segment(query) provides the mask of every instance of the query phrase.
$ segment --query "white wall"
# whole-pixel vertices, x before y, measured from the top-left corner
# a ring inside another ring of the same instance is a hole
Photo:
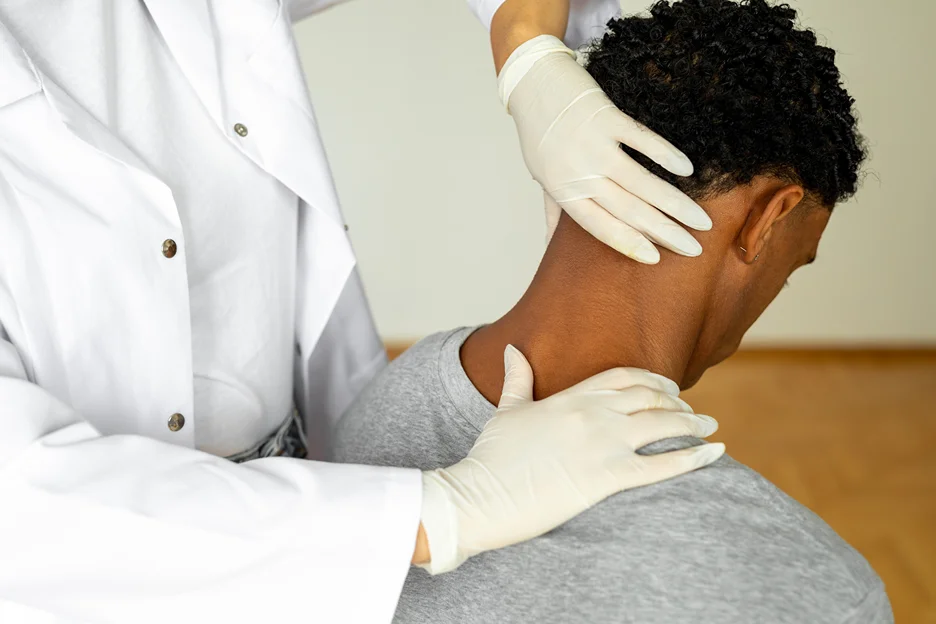
[[[525,288],[543,251],[542,195],[523,166],[511,121],[499,106],[486,34],[460,0],[353,0],[297,26],[299,44],[343,206],[381,333],[388,339],[409,339],[452,326],[491,321],[508,309]],[[839,51],[839,64],[857,104],[873,154],[862,190],[854,200],[837,208],[820,248],[820,262],[800,272],[749,334],[750,342],[778,344],[805,343],[936,343],[936,181],[936,120],[932,113],[936,99],[936,41],[931,31],[936,15],[936,4],[927,0],[793,0],[804,21]],[[624,0],[626,12],[637,11],[647,3]]]

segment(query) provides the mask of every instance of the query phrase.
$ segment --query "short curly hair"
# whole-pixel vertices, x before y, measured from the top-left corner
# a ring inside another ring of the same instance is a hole
[[[866,154],[852,107],[854,102],[843,86],[833,50],[818,44],[814,31],[795,27],[796,11],[786,4],[773,5],[763,0],[685,0],[655,2],[648,15],[612,19],[604,36],[594,41],[587,51],[586,68],[619,108],[673,143],[694,162],[696,174],[687,178],[676,177],[629,148],[624,149],[655,173],[698,200],[750,182],[756,175],[771,174],[802,185],[810,195],[829,208],[855,193],[860,167]]]

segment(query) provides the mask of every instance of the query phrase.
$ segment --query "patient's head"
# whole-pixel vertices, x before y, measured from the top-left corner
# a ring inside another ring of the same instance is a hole
[[[675,177],[638,154],[630,152],[641,163],[697,200],[714,220],[713,230],[696,235],[705,250],[700,258],[684,258],[665,252],[659,265],[648,267],[630,261],[588,236],[564,214],[537,278],[566,272],[566,279],[591,281],[591,287],[634,297],[629,304],[684,318],[696,330],[681,385],[690,387],[707,368],[734,352],[743,335],[776,296],[794,270],[815,260],[819,241],[834,206],[854,193],[864,152],[852,110],[853,101],[841,84],[833,50],[819,45],[813,32],[794,27],[795,12],[786,5],[773,6],[762,0],[687,0],[655,4],[649,17],[628,17],[612,21],[606,34],[591,49],[586,67],[618,107],[675,144],[694,162],[696,174],[688,178]],[[559,269],[559,263],[587,268],[583,271]]]
[[[649,17],[628,17],[610,21],[608,33],[592,45],[586,68],[619,108],[676,144],[694,162],[697,174],[688,178],[675,177],[638,154],[644,165],[694,198],[701,199],[751,181],[756,175],[772,175],[800,185],[827,208],[855,193],[859,166],[864,157],[852,110],[853,101],[840,82],[834,51],[818,44],[812,31],[795,27],[796,12],[787,5],[772,6],[763,0],[685,0],[678,2],[659,2],[651,8]]]

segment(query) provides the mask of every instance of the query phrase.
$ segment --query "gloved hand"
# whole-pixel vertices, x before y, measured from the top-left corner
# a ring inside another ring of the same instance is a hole
[[[498,77],[501,98],[516,123],[525,162],[533,176],[557,203],[547,202],[547,221],[550,236],[557,220],[559,205],[582,227],[603,242],[635,260],[651,264],[659,261],[659,252],[651,241],[683,255],[698,256],[703,249],[690,234],[667,215],[697,230],[709,230],[713,224],[703,209],[678,190],[650,173],[620,149],[620,142],[642,153],[676,175],[692,175],[692,163],[670,143],[617,109],[586,70],[576,62],[574,52],[553,36],[541,35],[521,45],[510,55]]]
[[[705,437],[717,430],[717,423],[707,416],[695,415],[686,403],[675,396],[679,389],[673,381],[643,370],[626,368],[609,370],[541,401],[532,401],[533,373],[526,359],[512,346],[505,353],[505,384],[498,408],[465,459],[449,468],[423,472],[422,524],[428,540],[431,562],[422,566],[434,574],[451,570],[473,555],[540,536],[616,492],[664,480],[710,464],[724,453],[724,444],[709,444],[652,456],[637,455],[635,451],[649,443],[669,437],[688,436]]]

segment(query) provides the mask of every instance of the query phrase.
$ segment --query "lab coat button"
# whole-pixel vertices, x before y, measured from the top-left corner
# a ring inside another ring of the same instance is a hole
[[[240,123],[234,124],[234,130],[239,136],[244,137],[248,136],[248,131],[247,127]]]
[[[171,432],[176,432],[182,429],[185,423],[185,419],[183,415],[179,413],[175,413],[169,418],[168,423],[168,427]]]
[[[175,241],[171,239],[168,239],[163,242],[162,251],[163,255],[167,258],[172,258],[176,255],[177,251],[177,245]]]

